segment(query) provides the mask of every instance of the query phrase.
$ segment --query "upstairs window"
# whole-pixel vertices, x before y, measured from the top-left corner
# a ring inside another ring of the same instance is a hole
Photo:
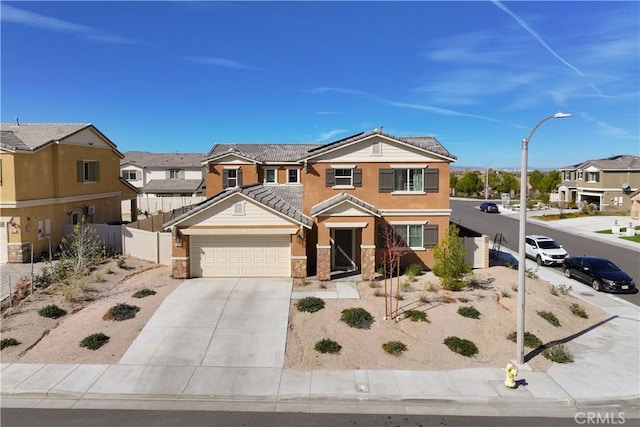
[[[299,183],[299,170],[297,169],[288,169],[287,174],[287,183],[292,184]]]
[[[95,161],[79,160],[81,161],[77,161],[77,182],[99,182],[99,162]]]
[[[184,170],[176,169],[169,169],[167,172],[167,179],[184,179]]]
[[[394,191],[415,192],[423,192],[423,173],[424,169],[394,169]]]
[[[384,193],[437,193],[439,190],[439,170],[436,168],[394,168],[390,169],[379,169],[379,192]]]
[[[269,169],[265,169],[264,183],[268,184],[273,184],[277,183],[277,170],[274,168],[267,168]]]
[[[362,187],[362,170],[354,167],[350,167],[348,168],[344,167],[342,168],[331,168],[326,170],[326,187],[334,187],[338,189],[343,188],[347,188]]]
[[[595,182],[595,183],[599,182],[599,172],[587,172],[587,182]]]
[[[133,170],[123,170],[122,173],[122,178],[128,181],[134,181],[138,180],[137,175],[137,171]]]
[[[353,186],[353,169],[334,169],[334,186]]]
[[[242,185],[242,170],[238,168],[232,169],[223,169],[223,188],[236,187]]]
[[[582,170],[578,170],[576,173],[576,179],[578,180],[582,180],[583,178],[583,172]]]

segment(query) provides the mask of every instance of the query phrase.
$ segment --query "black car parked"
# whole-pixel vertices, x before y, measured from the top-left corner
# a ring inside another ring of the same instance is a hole
[[[496,203],[490,202],[483,202],[480,206],[480,211],[487,213],[499,213],[499,209]]]
[[[584,256],[566,257],[563,262],[564,273],[567,278],[575,278],[592,286],[595,291],[604,291],[626,293],[633,293],[637,292],[633,279],[616,265],[610,261],[604,258]]]

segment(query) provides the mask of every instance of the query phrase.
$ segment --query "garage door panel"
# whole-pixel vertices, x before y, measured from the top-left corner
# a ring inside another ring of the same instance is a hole
[[[290,277],[290,237],[286,235],[266,235],[262,236],[193,236],[191,240],[191,277],[239,277],[243,276],[252,277],[260,276],[283,277]]]

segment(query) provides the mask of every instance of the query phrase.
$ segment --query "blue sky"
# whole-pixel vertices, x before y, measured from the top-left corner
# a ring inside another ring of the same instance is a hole
[[[384,125],[384,131],[396,135],[434,135],[459,159],[454,166],[518,167],[522,140],[541,119],[559,111],[573,113],[573,118],[548,121],[538,129],[529,146],[529,167],[552,168],[617,154],[640,154],[640,2],[581,2],[458,1],[386,2],[1,2],[1,122],[80,122],[93,123],[122,150],[207,152],[215,142],[327,142]]]

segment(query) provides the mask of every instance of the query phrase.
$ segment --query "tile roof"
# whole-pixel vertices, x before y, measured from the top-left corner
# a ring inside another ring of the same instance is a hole
[[[308,228],[312,227],[313,223],[311,219],[301,213],[293,204],[300,205],[302,204],[301,198],[302,192],[299,192],[300,198],[299,202],[295,200],[296,194],[295,186],[290,186],[291,191],[287,192],[276,188],[277,186],[265,186],[261,184],[252,184],[243,186],[230,188],[202,202],[192,210],[164,224],[163,227],[166,229],[179,222],[236,193],[244,195],[260,203],[285,215]],[[291,202],[284,199],[288,197]]]
[[[312,207],[311,212],[310,212],[312,216],[315,216],[337,205],[338,205],[344,201],[348,201],[354,204],[363,208],[376,216],[380,216],[380,212],[373,206],[347,193],[342,192]]]
[[[238,154],[260,163],[279,162],[295,162],[306,156],[310,149],[316,148],[322,146],[318,144],[248,144],[241,143],[237,144],[215,144],[207,155],[204,161],[223,156],[227,154]]]
[[[215,144],[209,152],[203,161],[210,160],[234,153],[259,163],[280,162],[298,162],[308,158],[357,141],[373,135],[382,135],[430,152],[455,160],[457,159],[433,136],[410,136],[398,137],[375,130],[368,132],[363,132],[326,144]]]
[[[179,192],[184,193],[193,193],[197,191],[204,180],[169,179],[161,179],[159,180],[150,180],[142,189],[142,193],[164,193],[168,192],[173,193]]]
[[[629,169],[634,170],[640,170],[640,156],[630,155],[615,155],[608,158],[588,160],[579,164],[562,167],[559,170],[569,170],[585,168],[593,166],[601,170],[625,170]]]
[[[2,145],[8,148],[21,151],[33,151],[49,143],[63,139],[84,129],[93,125],[77,123],[73,124],[67,123],[22,123],[18,125],[14,123],[1,123],[0,128],[2,132],[1,141]]]
[[[138,151],[131,151],[123,153],[126,156],[121,160],[120,165],[131,164],[141,167],[160,168],[201,167],[201,160],[205,157],[205,153],[182,153],[178,152],[172,153],[157,153]]]

